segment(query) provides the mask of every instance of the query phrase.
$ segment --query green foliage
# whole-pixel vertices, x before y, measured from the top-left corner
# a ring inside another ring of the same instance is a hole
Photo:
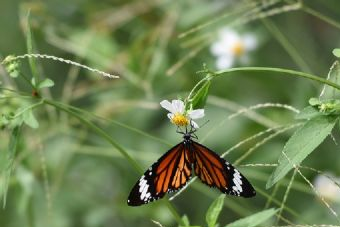
[[[206,214],[206,220],[208,227],[215,227],[217,224],[217,220],[222,210],[224,202],[225,196],[226,195],[222,194],[212,203],[208,210]]]
[[[191,102],[192,108],[195,109],[204,108],[208,95],[209,89],[211,84],[210,80],[206,80],[203,84],[195,94]]]
[[[61,1],[57,4],[41,1],[0,1],[0,11],[6,20],[0,20],[3,30],[0,46],[1,57],[11,53],[16,53],[5,58],[1,63],[7,73],[0,69],[1,84],[0,97],[0,191],[6,208],[0,215],[0,223],[4,226],[56,226],[71,227],[75,226],[94,227],[111,225],[120,226],[150,226],[150,220],[158,220],[166,226],[198,227],[235,226],[274,226],[319,223],[336,225],[331,208],[338,212],[338,202],[329,199],[319,200],[304,179],[299,177],[289,179],[287,173],[296,165],[310,183],[323,168],[338,174],[338,157],[330,152],[338,148],[332,143],[323,144],[324,151],[316,148],[331,132],[338,120],[340,112],[340,76],[339,63],[335,61],[327,76],[324,70],[334,58],[328,50],[338,44],[340,6],[336,1],[263,1],[150,1],[146,2],[133,0],[112,2],[80,1]],[[224,202],[225,195],[221,195],[209,206],[211,199],[216,197],[216,191],[201,184],[191,184],[182,195],[171,201],[165,198],[151,205],[134,208],[126,206],[126,198],[133,184],[149,165],[181,138],[159,108],[159,100],[181,97],[187,104],[186,109],[205,108],[206,117],[211,122],[197,132],[199,141],[222,155],[223,149],[239,150],[226,158],[236,164],[258,191],[254,199],[229,198]],[[204,78],[198,78],[194,73],[204,61],[212,69],[217,61],[209,52],[223,28],[234,29],[241,34],[255,34],[260,44],[251,54],[235,60],[232,68],[217,71],[204,68],[201,72]],[[316,98],[315,90],[308,81],[326,86],[320,96]],[[288,129],[300,122],[302,126],[287,140]],[[244,115],[229,121],[228,115],[239,110]],[[112,75],[102,72],[107,71],[121,77],[116,80],[100,77]],[[270,186],[281,180],[273,190],[264,190],[265,181]],[[275,102],[285,101],[286,105],[266,105],[268,100]],[[309,99],[309,104],[294,117],[291,111],[304,107]],[[260,210],[275,206],[282,208],[278,215],[276,209]],[[273,172],[272,166],[281,152],[278,164]],[[333,55],[340,57],[339,49],[333,49]],[[321,33],[319,23],[325,24]],[[335,141],[339,131],[334,131]],[[261,104],[246,108],[250,104]],[[220,215],[223,208],[226,215]]]
[[[280,180],[293,168],[301,163],[311,152],[318,147],[331,132],[339,118],[340,114],[340,100],[336,99],[340,93],[339,91],[333,87],[325,85],[325,86],[319,98],[310,98],[309,101],[310,106],[304,108],[301,112],[297,114],[296,119],[304,119],[308,121],[294,133],[286,143],[278,161],[278,166],[271,175],[267,182],[266,187],[269,188]],[[339,84],[340,80],[340,71],[339,62],[336,61],[332,66],[329,73],[329,81],[334,83]]]
[[[285,145],[280,156],[278,161],[278,165],[267,181],[266,187],[269,188],[271,187],[280,180],[293,168],[301,163],[314,149],[320,145],[323,141],[331,132],[334,126],[338,120],[338,118],[333,116],[319,116],[309,120],[292,135]]]
[[[7,193],[11,177],[11,173],[12,173],[15,156],[17,152],[19,140],[20,136],[21,128],[19,125],[12,130],[10,141],[8,147],[9,148],[5,151],[0,152],[0,171],[1,177],[0,194],[3,200],[3,207],[7,206],[6,205],[6,201]]]
[[[37,83],[36,82],[35,78],[33,77],[31,80],[31,85],[32,83],[33,87],[35,87],[39,89],[51,87],[55,86],[54,85],[54,81],[50,80],[52,79],[47,78]]]
[[[34,117],[32,109],[28,109],[27,111],[23,112],[22,117],[23,115],[23,122],[32,128],[35,129],[39,127],[39,124],[35,117]]]
[[[269,209],[262,211],[249,216],[245,218],[240,219],[236,221],[225,226],[226,227],[254,227],[264,223],[266,221],[270,218],[274,216],[277,212],[279,210],[275,209]]]
[[[340,49],[338,48],[336,49],[334,49],[332,53],[337,57],[340,58]]]
[[[340,84],[340,66],[339,61],[335,61],[331,67],[329,72],[328,75],[328,81],[338,84]],[[321,99],[331,99],[340,98],[340,92],[339,90],[334,88],[335,87],[327,86],[325,85],[324,89],[321,95],[322,95]]]
[[[200,226],[196,226],[190,225],[189,219],[185,214],[182,218],[183,225],[179,225],[179,227],[198,227]]]
[[[19,76],[20,70],[20,61],[16,59],[15,58],[13,55],[10,55],[6,57],[4,61],[3,60],[6,70],[11,77],[16,78]]]

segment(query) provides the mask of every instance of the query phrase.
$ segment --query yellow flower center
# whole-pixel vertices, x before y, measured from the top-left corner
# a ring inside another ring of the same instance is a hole
[[[232,48],[232,52],[237,56],[240,56],[245,52],[245,48],[243,43],[241,42],[237,42],[237,44],[236,42]]]
[[[180,113],[175,113],[171,120],[172,123],[178,126],[187,126],[189,123],[189,121],[187,117]]]

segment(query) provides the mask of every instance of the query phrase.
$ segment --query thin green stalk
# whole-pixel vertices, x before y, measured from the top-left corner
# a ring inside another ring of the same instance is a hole
[[[213,74],[213,77],[221,76],[224,74],[229,74],[233,72],[264,72],[279,73],[288,75],[293,76],[306,78],[312,80],[319,82],[323,84],[326,84],[338,90],[340,90],[340,85],[337,84],[327,80],[321,77],[317,76],[311,74],[293,70],[279,68],[263,67],[240,67],[238,68],[234,68],[218,71]]]
[[[315,10],[304,5],[303,5],[301,9],[305,12],[316,17],[325,22],[337,28],[338,29],[340,29],[340,23],[339,23],[336,21],[324,15],[317,11],[315,11]]]
[[[139,173],[143,173],[143,170],[138,164],[127,152],[123,147],[122,147],[115,141],[103,130],[88,120],[84,118],[75,112],[66,107],[61,105],[58,103],[51,100],[44,99],[43,102],[47,104],[55,107],[75,117],[102,137],[106,140],[122,154],[128,161],[138,172]]]
[[[275,197],[280,186],[279,182],[276,184],[275,184],[274,188],[271,194],[270,195],[269,199],[268,197],[264,208],[264,209],[268,209],[271,204],[273,198]]]
[[[146,137],[154,140],[169,146],[170,147],[174,146],[173,145],[165,140],[159,138],[144,132],[144,131],[134,128],[126,124],[111,119],[107,119],[103,117],[96,115],[92,113],[79,108],[62,103],[58,103],[58,104],[75,112],[77,112],[90,117],[94,119],[96,119],[108,122],[119,126]]]
[[[289,41],[274,22],[268,18],[263,18],[261,21],[269,31],[276,39],[286,51],[290,56],[292,59],[296,64],[302,71],[311,72],[310,68],[303,58],[296,49]]]
[[[26,18],[26,29],[25,33],[26,37],[27,53],[31,54],[34,52],[33,41],[34,43],[33,39],[30,24],[30,11],[28,11]],[[31,58],[29,60],[29,64],[31,69],[32,75],[35,79],[35,80],[37,84],[40,80],[38,73],[37,66],[35,59]]]
[[[43,100],[40,100],[40,101],[29,106],[23,109],[23,110],[16,114],[12,117],[10,118],[14,118],[13,119],[18,117],[27,111],[31,109],[32,110],[37,107],[43,104]]]
[[[193,88],[190,92],[187,98],[188,101],[191,101],[192,97],[195,93],[195,91],[199,89],[201,85],[202,84],[206,81],[210,80],[211,79],[211,75],[212,74],[208,73],[208,76],[205,77],[198,82]]]
[[[75,112],[66,107],[63,106],[58,103],[51,100],[47,100],[45,99],[42,101],[47,104],[65,112],[73,116],[79,120],[98,134],[106,140],[122,154],[128,161],[138,172],[138,173],[143,174],[143,170],[139,164],[127,153],[123,147],[122,147],[115,141],[103,130],[88,120],[84,118]],[[180,216],[177,212],[176,210],[171,203],[167,200],[165,200],[165,203],[172,214],[178,223],[181,225],[183,224]]]

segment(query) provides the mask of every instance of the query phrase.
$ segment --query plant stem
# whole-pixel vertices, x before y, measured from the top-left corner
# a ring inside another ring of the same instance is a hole
[[[317,11],[315,11],[315,10],[304,5],[303,6],[301,9],[305,12],[316,17],[325,22],[337,28],[338,29],[340,29],[340,24],[336,21],[324,15]]]
[[[88,120],[84,118],[75,112],[66,107],[63,106],[58,103],[51,100],[44,99],[43,101],[47,104],[55,107],[75,117],[102,137],[106,140],[122,154],[129,162],[138,172],[139,173],[143,173],[142,169],[134,159],[127,153],[123,147],[122,147],[115,141],[103,130]]]
[[[213,77],[221,76],[224,74],[229,74],[232,72],[271,72],[280,73],[292,76],[301,77],[305,78],[319,82],[323,84],[326,84],[338,90],[340,90],[340,85],[337,84],[327,80],[321,77],[317,76],[311,74],[293,70],[279,68],[261,67],[240,67],[238,68],[234,68],[218,71],[213,74]]]

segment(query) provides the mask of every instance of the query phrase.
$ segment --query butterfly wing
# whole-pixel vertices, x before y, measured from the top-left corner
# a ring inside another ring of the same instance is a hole
[[[255,196],[256,193],[254,189],[247,179],[236,169],[232,165],[222,158],[217,154],[206,147],[196,142],[192,141],[192,145],[191,148],[193,153],[194,165],[194,169],[195,173],[200,179],[204,183],[211,187],[217,187],[221,192],[232,195],[246,197],[250,197]]]
[[[172,148],[167,152],[156,162],[148,169],[135,185],[130,193],[127,201],[129,206],[137,206],[145,204],[158,199],[162,198],[166,193],[175,191],[183,187],[187,183],[191,176],[191,164],[189,151],[187,146],[183,142],[178,144]]]

